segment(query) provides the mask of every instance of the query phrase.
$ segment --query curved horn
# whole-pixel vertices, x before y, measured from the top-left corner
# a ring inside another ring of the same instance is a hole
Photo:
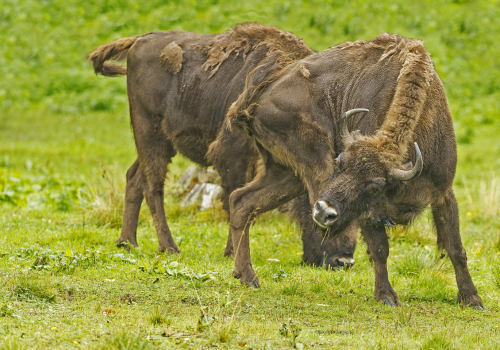
[[[345,112],[339,120],[338,127],[340,137],[345,146],[346,146],[353,142],[354,140],[353,136],[350,133],[347,126],[346,120],[351,116],[358,113],[363,112],[369,112],[369,110],[367,109],[357,108],[359,109],[353,109],[346,112]]]
[[[412,180],[416,178],[421,174],[423,167],[423,159],[418,145],[415,141],[414,144],[417,159],[414,167],[410,170],[403,170],[394,168],[390,170],[389,175],[391,178],[402,181],[408,181]]]

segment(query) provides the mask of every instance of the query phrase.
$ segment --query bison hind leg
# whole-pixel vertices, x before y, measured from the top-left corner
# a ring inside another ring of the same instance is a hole
[[[127,172],[126,177],[127,183],[125,195],[124,211],[122,228],[120,237],[117,239],[116,244],[119,247],[123,247],[129,251],[130,251],[130,246],[138,247],[136,234],[140,209],[144,197],[143,193],[143,189],[145,181],[142,173],[139,168],[139,162],[137,159]]]
[[[138,154],[139,169],[144,179],[142,186],[143,193],[152,216],[159,243],[159,252],[179,253],[179,250],[174,241],[167,223],[166,218],[164,204],[164,186],[167,170],[167,166],[175,155],[176,151],[172,143],[166,136],[162,130],[154,123],[154,119],[144,117],[139,113],[131,113],[132,123],[134,131],[134,135]]]
[[[440,200],[432,204],[432,212],[437,234],[438,247],[444,247],[454,267],[458,289],[458,301],[464,305],[472,307],[479,310],[484,310],[483,303],[472,280],[468,269],[466,252],[462,244],[459,229],[459,221],[458,206],[453,191],[450,189]]]

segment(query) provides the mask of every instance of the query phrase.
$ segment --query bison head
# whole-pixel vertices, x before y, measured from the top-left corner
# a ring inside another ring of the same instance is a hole
[[[415,166],[410,162],[404,165],[396,166],[398,158],[392,154],[380,151],[380,143],[373,137],[362,136],[359,131],[350,133],[345,122],[348,117],[359,112],[369,112],[365,109],[354,109],[345,113],[339,121],[339,129],[345,149],[335,160],[334,171],[326,187],[313,207],[313,220],[320,227],[329,231],[338,232],[345,228],[354,220],[370,220],[374,223],[389,226],[394,223],[389,215],[385,215],[385,208],[389,207],[391,194],[395,192],[402,181],[410,181],[419,176],[423,167],[423,161],[418,145],[414,143],[416,158]]]

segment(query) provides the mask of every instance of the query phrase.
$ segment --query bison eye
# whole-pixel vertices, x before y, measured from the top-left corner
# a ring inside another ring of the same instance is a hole
[[[383,188],[377,187],[371,187],[373,188],[369,188],[368,191],[371,194],[369,195],[374,195],[378,194],[381,190]]]
[[[367,192],[371,195],[375,195],[379,193],[383,188],[386,183],[385,179],[381,178],[378,178],[373,180],[367,185],[366,192]]]

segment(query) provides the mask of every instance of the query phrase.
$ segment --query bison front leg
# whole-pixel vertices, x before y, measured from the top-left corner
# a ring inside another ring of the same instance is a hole
[[[388,279],[387,263],[387,259],[389,255],[389,244],[387,235],[384,227],[377,227],[373,225],[363,225],[361,228],[361,233],[368,247],[368,253],[374,265],[375,279],[374,296],[376,300],[380,301],[384,304],[390,306],[400,306],[399,299],[396,293],[393,289]]]
[[[432,213],[437,233],[438,245],[441,249],[444,247],[450,258],[454,267],[458,289],[458,299],[462,304],[467,305],[479,310],[484,310],[483,304],[472,281],[467,265],[467,258],[465,249],[463,247],[459,231],[459,225],[458,206],[453,191],[450,189],[444,197],[439,202],[432,204]]]
[[[128,250],[130,250],[129,244],[135,247],[138,247],[136,235],[139,215],[142,202],[144,198],[143,189],[144,178],[139,168],[139,162],[137,159],[127,172],[126,178],[127,182],[126,188],[124,209],[123,222],[121,232],[121,234],[116,243],[118,247],[124,247]]]
[[[261,213],[274,209],[306,191],[299,178],[277,165],[269,166],[251,182],[244,187],[233,192],[230,197],[230,236],[232,237],[234,254],[234,264],[233,277],[242,279],[240,283],[255,287],[259,287],[259,283],[258,278],[252,267],[250,255],[249,232],[249,228],[253,220]]]

